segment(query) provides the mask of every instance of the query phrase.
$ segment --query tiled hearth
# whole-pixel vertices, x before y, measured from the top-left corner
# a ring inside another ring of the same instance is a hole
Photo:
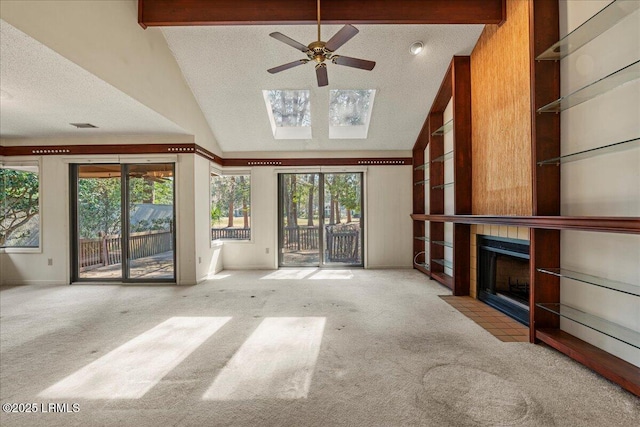
[[[529,329],[525,326],[498,311],[478,300],[467,296],[439,296],[445,301],[503,342],[529,342]]]

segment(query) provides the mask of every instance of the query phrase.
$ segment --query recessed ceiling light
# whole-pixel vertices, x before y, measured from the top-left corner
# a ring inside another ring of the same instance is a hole
[[[98,128],[98,127],[92,124],[88,123],[71,123],[69,124],[79,129],[85,129]]]
[[[410,50],[411,54],[416,55],[420,53],[424,48],[424,43],[421,41],[417,41],[410,45]]]

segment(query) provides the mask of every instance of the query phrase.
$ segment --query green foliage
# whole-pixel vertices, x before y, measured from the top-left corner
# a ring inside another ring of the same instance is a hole
[[[236,209],[241,210],[243,214],[250,216],[250,175],[241,175],[239,176],[214,176],[211,180],[211,216],[212,222],[219,226],[218,223],[222,217],[227,215],[230,207],[235,211]]]
[[[34,230],[25,227],[29,221],[39,213],[39,179],[37,173],[19,170],[1,168],[0,173],[0,246],[5,246],[9,239],[23,240],[29,237]]]
[[[119,177],[112,178],[79,178],[78,183],[78,224],[80,238],[94,239],[102,235],[117,235],[121,233],[121,181]],[[129,212],[133,213],[138,205],[147,203],[161,205],[173,205],[173,179],[151,180],[133,177],[129,181]],[[155,230],[165,230],[170,228],[171,218],[159,218],[152,220],[143,220],[131,225],[130,232],[137,232]]]
[[[78,180],[78,220],[79,234],[80,238],[91,239],[97,238],[100,235],[119,234],[121,227],[121,188],[120,177],[114,178],[82,178]]]

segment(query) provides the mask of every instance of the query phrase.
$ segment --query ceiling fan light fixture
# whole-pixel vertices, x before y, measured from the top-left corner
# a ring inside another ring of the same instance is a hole
[[[416,41],[410,45],[410,53],[413,55],[417,55],[424,50],[424,43],[421,41]]]

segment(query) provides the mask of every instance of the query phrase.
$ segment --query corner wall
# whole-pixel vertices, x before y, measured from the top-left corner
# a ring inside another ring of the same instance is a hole
[[[412,177],[412,166],[368,166],[365,175],[365,256],[367,268],[410,268],[412,264],[412,222],[410,216],[412,207],[411,192],[402,190],[409,188]],[[277,247],[277,172],[286,170],[267,167],[257,167],[252,169],[252,220],[252,242],[240,242],[226,241],[223,245],[222,256],[224,269],[274,269],[278,268]],[[295,172],[294,168],[286,171]]]
[[[42,156],[28,158],[28,160],[38,160],[40,167],[40,185],[41,205],[40,222],[41,250],[36,252],[0,252],[0,285],[23,285],[28,284],[51,285],[69,284],[71,275],[69,163],[84,163],[88,160],[80,156]],[[209,260],[213,258],[213,250],[208,259],[209,241],[203,242],[203,235],[208,236],[208,224],[202,220],[203,216],[208,217],[208,199],[196,199],[196,195],[208,194],[208,178],[209,162],[192,154],[178,154],[176,164],[176,249],[178,261],[176,268],[176,279],[178,284],[183,285],[195,284],[199,274],[203,274],[197,262],[197,255]],[[110,159],[106,162],[113,163],[119,156],[102,156]],[[207,171],[202,185],[203,167]],[[91,161],[95,162],[100,156],[91,156]],[[48,265],[48,259],[52,259],[52,266]],[[202,249],[205,244],[207,249]]]

